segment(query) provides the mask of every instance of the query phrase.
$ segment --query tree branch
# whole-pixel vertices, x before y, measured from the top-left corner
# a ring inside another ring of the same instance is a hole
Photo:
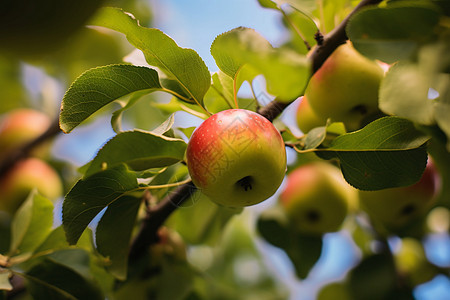
[[[131,245],[129,256],[130,261],[135,261],[141,257],[149,246],[159,241],[158,240],[157,231],[171,214],[173,212],[197,190],[191,181],[180,186],[174,191],[169,193],[164,199],[154,206],[148,208],[147,214],[141,224],[141,226]]]
[[[132,243],[129,255],[130,261],[136,261],[145,251],[149,246],[158,241],[157,230],[177,207],[191,195],[196,189],[191,181],[181,186],[174,192],[170,194],[156,206],[150,209],[142,223],[139,231]],[[315,48],[310,56],[312,67],[312,75],[319,69],[331,53],[340,45],[346,42],[347,38],[345,28],[351,16],[362,8],[369,5],[374,5],[383,1],[381,0],[362,0],[355,8],[345,19],[341,24],[323,38],[323,43]],[[258,112],[272,122],[290,103],[278,102],[276,99],[258,111]]]

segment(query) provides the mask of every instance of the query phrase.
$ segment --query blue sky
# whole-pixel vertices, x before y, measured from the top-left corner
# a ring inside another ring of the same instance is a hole
[[[163,31],[175,40],[179,46],[184,47],[191,48],[197,51],[204,60],[211,72],[214,72],[218,70],[210,53],[210,47],[216,36],[239,26],[249,27],[254,29],[260,33],[275,46],[283,39],[283,32],[280,26],[280,14],[273,10],[266,9],[261,7],[256,0],[153,0],[151,2],[155,7],[155,14],[154,25]]]

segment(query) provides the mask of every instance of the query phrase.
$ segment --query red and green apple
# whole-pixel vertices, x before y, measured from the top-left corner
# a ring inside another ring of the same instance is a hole
[[[389,231],[396,231],[400,229],[414,221],[419,219],[427,213],[435,202],[439,186],[439,176],[433,163],[429,161],[421,178],[417,183],[405,187],[391,188],[375,191],[359,191],[360,202],[362,209],[366,211],[369,216],[376,227],[381,225],[385,229]]]
[[[13,215],[34,188],[36,188],[39,193],[53,201],[62,195],[63,189],[61,180],[57,172],[47,163],[37,158],[27,158],[19,162],[0,179],[0,209]]]
[[[23,144],[31,141],[46,131],[51,122],[49,117],[45,114],[36,110],[25,108],[21,108],[9,112],[2,117],[0,121],[0,159],[4,158],[9,153],[18,147],[22,146]],[[38,156],[44,155],[47,150],[45,144],[43,147],[39,147],[32,153]]]
[[[240,109],[228,109],[213,115],[203,122],[194,132],[188,144],[186,155],[188,169],[193,182],[197,188],[213,201],[224,206],[235,207],[241,207],[253,205],[264,201],[275,193],[283,180],[286,170],[286,152],[284,142],[279,132],[271,122],[259,114],[248,110]]]
[[[320,235],[329,232],[334,232],[339,230],[348,213],[354,210],[357,203],[357,191],[345,181],[339,169],[330,163],[323,161],[315,161],[300,166],[294,170],[288,175],[286,185],[279,198],[282,207],[286,213],[291,227],[298,232],[306,234]]]
[[[311,78],[306,89],[305,94],[313,111],[321,118],[325,119],[330,118],[334,122],[343,122],[348,130],[355,130],[361,128],[364,121],[372,115],[379,113],[378,104],[378,91],[384,72],[378,63],[369,59],[362,55],[354,49],[350,42],[340,46],[331,54],[321,67]]]

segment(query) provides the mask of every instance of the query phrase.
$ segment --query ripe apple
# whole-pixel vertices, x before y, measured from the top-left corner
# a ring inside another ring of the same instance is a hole
[[[27,158],[17,163],[4,177],[0,178],[0,209],[12,214],[16,211],[34,188],[38,190],[39,193],[51,200],[55,200],[62,195],[62,183],[60,178],[56,171],[44,161],[36,158]]]
[[[301,131],[306,134],[313,128],[321,126],[325,126],[327,119],[319,116],[313,111],[305,95],[301,99],[297,109],[296,118],[298,126]]]
[[[47,130],[51,122],[49,117],[45,114],[37,110],[20,108],[9,112],[0,120],[0,159],[4,158],[5,156],[16,148],[19,147],[25,143],[30,141],[37,137]],[[33,153],[38,156],[42,156],[46,151],[45,147],[38,147],[37,151]]]
[[[213,201],[224,206],[235,207],[242,207],[256,204],[268,198],[274,194],[282,182],[286,169],[286,152],[284,142],[279,132],[272,123],[262,116],[254,112],[242,109],[230,109],[216,113],[203,122],[193,133],[187,147],[186,155],[188,169],[193,182],[201,191]]]
[[[318,235],[339,230],[348,213],[354,209],[357,201],[357,191],[346,182],[338,168],[324,161],[314,161],[301,166],[292,171],[288,176],[286,186],[282,192],[279,199],[282,207],[287,214],[289,222],[294,230],[301,233]]]
[[[306,89],[305,94],[313,111],[320,117],[325,119],[329,118],[333,121],[339,121],[344,123],[348,130],[355,130],[361,128],[364,120],[374,114],[379,113],[378,104],[378,91],[380,82],[384,75],[383,69],[374,61],[368,59],[355,50],[349,42],[340,46],[331,54],[321,67],[311,78]]]
[[[430,159],[421,178],[417,183],[405,187],[391,188],[375,191],[359,191],[359,196],[362,209],[366,211],[374,224],[375,227],[380,226],[388,231],[396,232],[424,216],[436,201],[439,183],[439,176],[433,163]]]

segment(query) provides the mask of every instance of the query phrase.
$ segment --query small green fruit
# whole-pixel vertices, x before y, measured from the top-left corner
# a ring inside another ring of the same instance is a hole
[[[437,269],[428,261],[424,250],[422,244],[418,240],[411,238],[403,238],[402,240],[401,247],[394,257],[395,259],[396,266],[400,274],[405,277],[409,280],[412,286],[415,286],[426,282],[430,280],[437,275]]]
[[[302,233],[318,235],[339,230],[348,213],[353,209],[357,200],[357,193],[344,179],[339,169],[330,164],[325,162],[318,161],[303,165],[291,172],[288,176],[286,186],[280,196],[281,205],[284,209],[293,228],[297,231]]]
[[[321,118],[330,118],[333,122],[338,121],[344,123],[348,130],[355,130],[361,128],[363,120],[379,112],[378,105],[378,91],[381,80],[384,75],[383,69],[374,61],[369,60],[354,49],[349,42],[338,47],[328,58],[319,70],[312,76],[305,92],[305,94],[313,111]]]
[[[232,207],[242,207],[256,204],[265,200],[274,194],[283,180],[286,170],[286,152],[284,142],[279,132],[269,120],[254,112],[241,109],[229,109],[213,115],[201,124],[194,132],[188,144],[186,155],[188,169],[193,182],[201,191],[213,201],[221,205]]]

